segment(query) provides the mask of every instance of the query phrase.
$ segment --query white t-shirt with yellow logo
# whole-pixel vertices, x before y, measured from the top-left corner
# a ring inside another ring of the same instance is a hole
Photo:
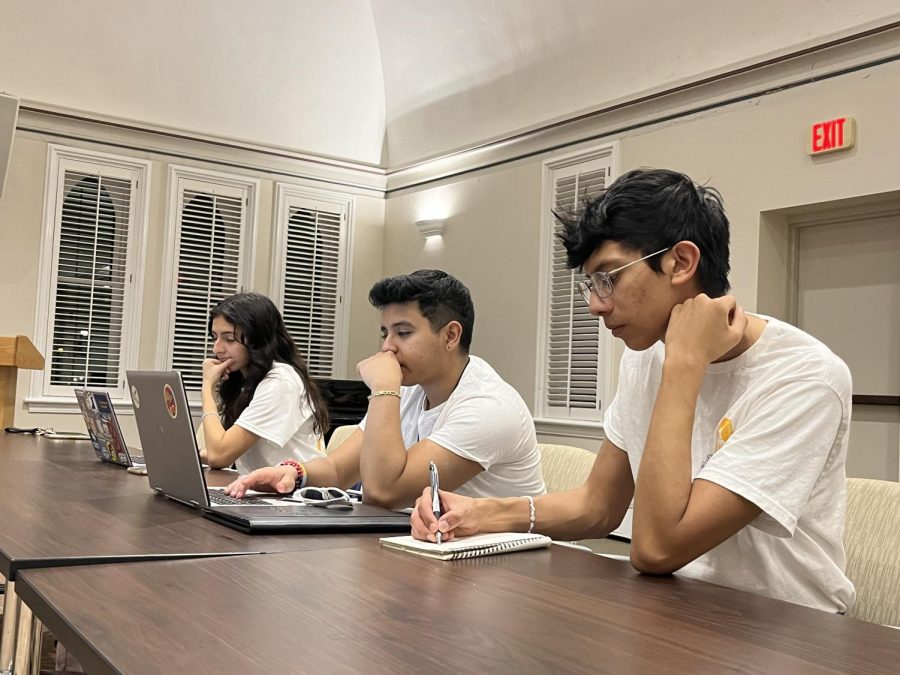
[[[847,366],[821,342],[789,324],[763,316],[768,323],[758,341],[745,352],[729,362],[710,364],[698,398],[692,440],[693,477],[714,482],[758,505],[763,512],[742,530],[680,570],[679,574],[833,612],[844,612],[852,605],[856,591],[844,573],[845,557],[842,540],[846,507],[846,461],[851,401],[851,378]],[[660,381],[665,351],[662,342],[643,352],[626,351],[622,358],[618,391],[605,416],[604,427],[610,441],[627,452],[633,475],[637,474]]]

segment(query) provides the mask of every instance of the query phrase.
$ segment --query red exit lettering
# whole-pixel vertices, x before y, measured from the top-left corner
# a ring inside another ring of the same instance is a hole
[[[853,122],[852,118],[843,117],[813,124],[811,130],[809,154],[814,154],[832,151],[851,147],[854,143]]]

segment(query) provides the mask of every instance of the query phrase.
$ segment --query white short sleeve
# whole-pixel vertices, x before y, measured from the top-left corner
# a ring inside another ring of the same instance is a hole
[[[527,429],[533,425],[530,419],[522,419],[520,410],[490,396],[473,396],[454,404],[453,415],[448,415],[446,421],[428,435],[429,440],[466,459],[476,462],[487,472],[495,464],[509,461],[509,455],[519,450],[523,428]]]
[[[235,424],[279,446],[283,446],[290,440],[310,414],[304,395],[304,390],[291,381],[279,370],[273,368],[259,384],[250,403],[236,420]],[[296,411],[304,409],[304,414],[300,415],[290,414],[290,411]]]
[[[777,536],[792,536],[801,512],[805,510],[813,488],[829,459],[842,418],[842,403],[835,391],[821,382],[796,381],[766,392],[749,405],[745,413],[736,418],[733,433],[719,450],[714,453],[696,477],[713,482],[749,500],[761,508],[765,515],[755,520],[752,525]]]

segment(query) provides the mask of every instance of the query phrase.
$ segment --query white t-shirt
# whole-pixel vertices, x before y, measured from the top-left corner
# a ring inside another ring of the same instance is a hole
[[[302,462],[324,456],[322,438],[314,432],[314,414],[306,400],[304,384],[298,373],[289,364],[275,362],[272,368],[258,385],[249,404],[234,423],[260,437],[235,463],[239,472],[243,474],[259,468],[275,465],[285,459],[293,459]]]
[[[533,420],[527,407],[517,392],[499,376],[486,361],[470,355],[470,360],[454,390],[446,402],[424,411],[425,393],[421,386],[402,387],[400,408],[402,437],[407,448],[426,438],[455,454],[482,465],[483,471],[455,490],[459,494],[474,497],[538,496],[545,493],[540,457]],[[359,425],[365,431],[365,418]]]
[[[692,439],[692,476],[716,483],[756,504],[763,512],[739,532],[683,568],[679,574],[832,612],[844,612],[853,604],[855,589],[844,573],[845,557],[842,540],[846,508],[846,461],[851,401],[851,378],[847,366],[823,344],[797,328],[772,318],[760,317],[768,322],[757,342],[737,358],[709,366],[698,397]],[[643,352],[626,351],[622,358],[618,391],[604,418],[605,431],[610,441],[627,452],[633,475],[637,474],[661,378],[665,349],[662,342]]]

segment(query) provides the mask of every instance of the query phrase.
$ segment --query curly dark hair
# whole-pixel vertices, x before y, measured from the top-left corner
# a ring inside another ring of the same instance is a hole
[[[271,369],[276,361],[291,365],[301,378],[305,388],[305,397],[313,412],[315,421],[314,428],[318,434],[326,434],[330,423],[327,405],[316,383],[310,376],[307,365],[287,330],[280,312],[268,297],[254,292],[237,293],[224,299],[210,309],[208,331],[212,333],[212,321],[219,316],[235,326],[235,337],[247,348],[249,360],[246,377],[239,371],[230,373],[228,379],[222,381],[218,391],[220,400],[219,411],[223,417],[223,426],[227,429],[231,427],[252,399],[258,385]]]
[[[607,241],[613,241],[642,255],[648,255],[682,241],[691,241],[699,248],[701,255],[697,273],[699,288],[711,297],[723,296],[729,289],[729,244],[730,228],[721,196],[714,188],[698,185],[684,174],[669,170],[637,169],[622,175],[597,197],[587,203],[580,215],[553,213],[563,225],[559,237],[567,251],[567,263],[572,268],[579,268]],[[661,272],[660,257],[647,259],[647,264],[657,273]]]

